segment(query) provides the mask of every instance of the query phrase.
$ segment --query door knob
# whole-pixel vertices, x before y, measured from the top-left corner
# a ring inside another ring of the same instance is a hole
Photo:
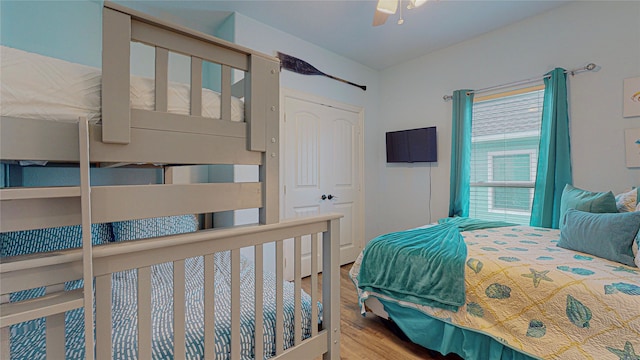
[[[326,197],[330,200],[334,198],[338,198],[330,194]]]
[[[324,193],[321,197],[322,200],[326,200],[327,198],[327,197]],[[328,198],[331,199],[331,197]]]

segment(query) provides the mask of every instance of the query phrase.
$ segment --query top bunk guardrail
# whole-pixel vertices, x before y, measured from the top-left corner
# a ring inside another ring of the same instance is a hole
[[[126,144],[131,142],[130,128],[153,128],[165,130],[175,130],[174,122],[190,119],[194,127],[179,124],[180,131],[221,134],[229,136],[238,136],[238,124],[230,124],[231,114],[231,69],[245,70],[245,117],[247,125],[248,150],[266,152],[266,121],[275,114],[277,120],[278,96],[279,78],[279,63],[277,59],[189,29],[173,25],[139,12],[106,1],[103,16],[103,142]],[[150,126],[148,110],[131,110],[116,105],[128,102],[128,92],[121,90],[129,87],[129,65],[130,41],[140,42],[156,48],[155,70],[156,74],[156,112],[167,112],[167,75],[169,51],[191,56],[191,116],[171,115],[160,121],[155,118]],[[202,80],[202,63],[203,59],[221,65],[221,121],[202,121],[201,112]]]
[[[202,33],[169,23],[140,12],[106,1],[103,10],[103,45],[101,109],[102,123],[94,123],[90,125],[91,163],[209,164],[232,164],[265,165],[264,153],[269,153],[270,157],[277,157],[278,147],[279,89],[279,60],[275,58]],[[1,131],[0,155],[2,160],[39,160],[59,162],[77,162],[77,127],[73,124],[4,114],[0,119]],[[129,89],[131,84],[131,42],[141,43],[155,48],[155,97],[153,110],[132,109]],[[168,72],[169,52],[190,57],[191,71],[187,110],[185,115],[168,112]],[[220,69],[220,107],[218,119],[203,116],[203,63],[217,64]],[[233,95],[244,98],[244,122],[231,121]],[[232,85],[233,69],[244,73],[244,79]]]

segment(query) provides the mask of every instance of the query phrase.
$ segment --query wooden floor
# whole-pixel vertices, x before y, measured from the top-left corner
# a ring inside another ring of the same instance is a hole
[[[443,356],[400,338],[379,318],[372,314],[367,314],[366,318],[361,315],[359,310],[356,289],[348,275],[351,264],[341,267],[341,359],[347,360],[394,359],[402,360],[421,359],[444,360],[460,360],[461,358],[455,355]],[[310,278],[308,277],[302,280],[302,287],[310,293]]]

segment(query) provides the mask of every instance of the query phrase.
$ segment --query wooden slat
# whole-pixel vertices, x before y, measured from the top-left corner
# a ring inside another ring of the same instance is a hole
[[[0,358],[5,359],[10,359],[10,329],[7,325],[7,327],[4,327],[0,328]]]
[[[185,336],[186,323],[185,318],[185,260],[178,260],[173,263],[173,306],[174,316],[173,320],[174,328],[174,356],[175,360],[184,359],[186,355]]]
[[[294,335],[294,345],[300,344],[302,337],[302,315],[301,292],[301,265],[302,259],[301,236],[294,237],[294,292]]]
[[[51,265],[17,271],[2,273],[0,279],[0,294],[7,294],[19,291],[58,284],[82,278],[82,264],[80,260],[75,262]]]
[[[103,12],[102,89],[102,115],[103,127],[102,140],[108,143],[127,144],[131,141],[130,132],[130,111],[129,106],[122,106],[130,103],[130,55],[131,21],[130,16],[104,7]]]
[[[231,121],[231,67],[222,64],[221,71],[221,96],[220,94],[221,108],[220,119],[228,121]]]
[[[58,314],[57,315],[53,315],[46,318],[46,355],[48,359],[61,359],[65,358],[65,314]]]
[[[192,213],[202,213],[261,207],[260,183],[207,183],[205,184],[173,184],[151,185],[113,186],[93,187],[91,196],[94,222],[101,223],[133,219],[168,216]],[[154,204],[150,210],[149,204]]]
[[[138,322],[138,358],[143,359],[150,359],[151,357],[152,336],[151,317],[151,267],[138,268],[138,271]]]
[[[328,231],[324,232],[322,237],[323,241],[323,280],[322,284],[323,306],[323,328],[328,330],[328,352],[322,356],[324,360],[340,360],[340,219],[335,220],[331,220]]]
[[[47,358],[54,359],[63,359],[65,356],[65,313],[60,313],[46,317],[45,322],[46,352]],[[51,286],[46,289],[46,293],[53,293],[61,291],[64,291],[64,284],[53,286]]]
[[[191,59],[191,74],[190,93],[191,91],[190,100],[190,114],[193,116],[202,116],[202,59],[192,56]]]
[[[276,298],[276,322],[275,337],[276,355],[282,354],[284,350],[284,337],[283,333],[284,327],[284,314],[283,310],[284,306],[283,271],[283,241],[281,240],[276,241]]]
[[[79,198],[48,198],[43,199],[34,199],[3,201],[0,202],[0,212],[2,215],[2,220],[0,223],[0,232],[4,232],[45,228],[59,226],[77,225],[81,223],[80,201]]]
[[[44,187],[22,188],[12,188],[0,189],[0,201],[17,200],[21,200],[37,198],[57,198],[80,197],[81,194],[80,187],[75,186],[67,187]]]
[[[155,110],[161,112],[167,112],[168,106],[168,62],[169,52],[167,49],[160,47],[155,47],[155,54]]]
[[[96,277],[96,357],[100,360],[112,360],[112,340],[111,336],[112,324],[111,283],[112,283],[110,274]]]
[[[261,153],[247,151],[245,139],[232,137],[180,132],[160,131],[141,129],[131,129],[131,144],[124,146],[102,143],[100,139],[102,130],[100,126],[94,126],[91,147],[91,160],[95,162],[150,163],[173,164],[244,164],[249,165],[262,164]]]
[[[318,331],[318,304],[317,306],[318,298],[318,234],[314,232],[311,236],[311,304],[311,337],[317,335]]]
[[[256,358],[263,358],[264,350],[264,328],[263,305],[263,295],[264,289],[263,278],[264,278],[263,274],[264,258],[263,245],[256,245],[254,248],[255,281],[255,337],[254,339],[255,349],[254,353]]]
[[[274,87],[269,81],[268,75],[271,69],[272,65],[265,59],[257,57],[251,57],[251,71],[245,75],[245,83],[248,88],[248,92],[245,98],[245,120],[249,125],[247,138],[249,139],[248,149],[255,151],[266,151],[266,128],[268,111],[270,106],[276,106],[276,104],[268,94],[269,90],[273,91]]]
[[[202,117],[201,115],[188,115],[169,113],[159,113],[155,111],[138,109],[132,109],[131,127],[138,129],[163,130],[177,132],[220,136],[246,139],[247,125],[243,122],[232,122],[230,119],[224,120]]]
[[[215,359],[215,320],[214,316],[215,302],[215,259],[213,254],[204,255],[204,337],[204,344],[205,348],[204,355],[204,359]]]
[[[292,347],[281,354],[271,358],[273,360],[289,360],[310,359],[314,359],[326,352],[327,342],[327,331],[324,331],[314,338],[309,339],[304,342],[302,346]]]
[[[231,328],[231,360],[240,360],[241,343],[240,342],[241,338],[240,329],[240,287],[240,249],[233,249],[231,252]]]
[[[41,120],[0,116],[0,160],[43,160],[65,162],[71,162],[78,161],[78,129],[77,124],[72,123],[54,122],[46,120]],[[47,141],[34,141],[34,139],[47,139]]]
[[[34,299],[5,304],[0,308],[0,322],[3,327],[13,325],[18,323],[52,315],[79,308],[83,306],[83,299],[82,288],[76,290],[53,293]]]
[[[244,71],[248,70],[248,55],[234,50],[215,46],[205,41],[190,37],[186,37],[172,31],[161,28],[142,22],[135,20],[131,20],[131,40],[165,48],[171,51],[193,56],[212,62],[233,67]]]

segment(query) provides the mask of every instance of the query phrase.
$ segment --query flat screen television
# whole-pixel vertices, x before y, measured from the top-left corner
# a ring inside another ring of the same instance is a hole
[[[389,132],[386,133],[386,154],[388,163],[402,163],[425,162],[437,162],[437,156],[436,127],[422,128]]]

